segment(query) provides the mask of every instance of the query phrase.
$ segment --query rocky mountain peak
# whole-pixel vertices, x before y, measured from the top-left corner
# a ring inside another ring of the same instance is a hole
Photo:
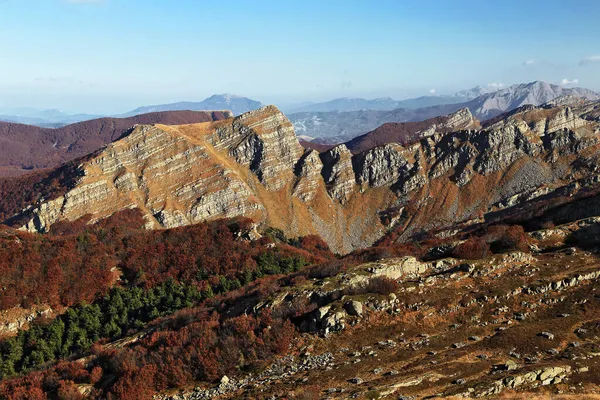
[[[484,88],[479,85],[476,86],[470,89],[460,91],[455,93],[454,96],[456,97],[469,99],[470,100],[485,94],[495,91],[497,89],[492,89]]]
[[[323,164],[317,151],[309,149],[303,154],[296,167],[296,174],[298,178],[293,191],[293,195],[303,201],[309,201],[313,200],[317,193],[318,189],[322,184],[321,173],[323,169]]]
[[[514,85],[479,97],[471,102],[467,103],[472,112],[483,119],[490,118],[507,111],[513,110],[525,105],[530,105],[539,106],[560,97],[572,95],[587,100],[600,100],[600,95],[590,90],[581,88],[567,88],[542,81],[535,81],[530,83]]]
[[[347,201],[355,186],[355,177],[352,165],[352,154],[348,148],[343,144],[341,144],[321,154],[324,166],[322,173],[330,195],[343,203]]]
[[[71,167],[76,178],[65,193],[41,201],[20,215],[29,231],[47,231],[57,221],[74,220],[91,213],[93,222],[126,208],[139,208],[144,215],[149,228],[172,227],[225,217],[246,216],[264,224],[282,229],[290,236],[320,234],[335,252],[343,253],[370,245],[389,230],[390,219],[380,216],[394,214],[393,225],[401,227],[400,241],[420,230],[454,225],[459,221],[468,221],[481,214],[497,212],[518,203],[558,191],[568,182],[595,182],[600,155],[597,145],[600,124],[587,115],[597,109],[591,105],[584,108],[558,107],[552,108],[524,107],[480,128],[477,121],[467,108],[436,120],[432,134],[422,135],[409,143],[387,142],[354,154],[343,144],[322,152],[302,149],[287,118],[275,106],[268,106],[225,120],[176,126],[158,125],[139,125],[131,133]],[[576,188],[584,188],[586,183],[577,183]]]
[[[472,125],[478,122],[469,109],[470,108],[465,107],[447,116],[447,121],[442,125],[447,129],[456,130],[463,129]]]
[[[276,190],[282,187],[291,180],[293,168],[304,151],[296,137],[292,126],[288,119],[274,106],[270,105],[241,115],[233,119],[231,123],[220,124],[208,140],[218,149],[227,149],[229,153],[238,163],[249,167],[269,190]]]

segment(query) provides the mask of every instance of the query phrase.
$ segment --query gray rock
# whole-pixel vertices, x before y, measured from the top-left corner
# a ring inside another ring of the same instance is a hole
[[[538,334],[538,335],[550,340],[554,339],[554,334],[553,334],[549,332],[545,331]]]
[[[321,155],[323,166],[322,174],[329,193],[332,197],[344,203],[348,200],[353,192],[356,185],[355,176],[352,163],[352,155],[345,145],[341,144],[331,149]]]
[[[348,314],[348,315],[361,317],[363,314],[363,306],[361,302],[352,300],[354,301],[352,301],[346,302],[344,305],[345,309]]]

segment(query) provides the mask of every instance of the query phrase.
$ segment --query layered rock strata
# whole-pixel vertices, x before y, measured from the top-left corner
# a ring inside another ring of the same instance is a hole
[[[139,208],[144,214],[149,228],[174,227],[217,218],[243,216],[252,218],[262,224],[281,228],[290,236],[320,234],[335,251],[342,253],[370,245],[386,233],[389,219],[379,217],[401,210],[393,222],[400,230],[400,241],[426,229],[444,227],[479,218],[483,215],[556,193],[566,187],[572,192],[598,183],[599,123],[581,110],[594,111],[594,107],[575,109],[565,106],[551,108],[525,107],[484,125],[483,129],[467,129],[454,132],[435,132],[410,146],[390,143],[353,155],[344,144],[320,154],[313,150],[303,151],[288,120],[275,106],[268,106],[227,120],[177,126],[145,125],[136,127],[131,134],[111,144],[74,168],[79,177],[71,189],[56,198],[42,201],[24,213],[29,219],[23,229],[45,232],[58,220],[75,220],[87,214],[98,220],[125,208]],[[469,119],[467,115],[454,115],[460,124]]]

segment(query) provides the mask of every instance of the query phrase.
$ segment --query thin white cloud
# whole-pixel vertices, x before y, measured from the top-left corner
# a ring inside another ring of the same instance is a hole
[[[494,82],[492,83],[488,83],[487,87],[494,89],[500,89],[504,87],[506,85],[503,83],[498,82]]]
[[[567,85],[578,84],[579,82],[579,80],[577,78],[570,80],[566,78],[565,78],[561,80],[561,84],[563,85]]]
[[[587,57],[586,57],[581,60],[579,64],[581,66],[594,63],[600,63],[600,55],[595,55]]]
[[[429,92],[431,94],[435,94],[436,93],[436,89],[430,89]]]
[[[539,62],[535,59],[530,59],[525,61],[521,64],[524,66],[529,66],[537,64]]]

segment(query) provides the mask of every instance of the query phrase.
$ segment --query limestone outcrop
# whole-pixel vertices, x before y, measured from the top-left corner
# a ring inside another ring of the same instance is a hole
[[[323,171],[323,176],[328,188],[328,194],[342,202],[346,202],[354,189],[356,183],[352,163],[352,155],[345,145],[341,144],[322,154],[322,158],[324,166]]]
[[[247,216],[261,224],[281,228],[290,236],[320,234],[336,252],[344,253],[370,245],[385,234],[391,220],[381,215],[393,215],[394,228],[401,230],[400,241],[417,232],[435,227],[450,227],[458,222],[479,219],[482,215],[561,193],[573,194],[598,183],[600,123],[594,119],[595,106],[525,107],[484,124],[482,129],[464,129],[452,132],[437,132],[409,145],[387,143],[354,155],[342,144],[322,153],[301,147],[287,118],[275,106],[267,106],[234,118],[218,121],[175,126],[141,125],[125,136],[71,167],[74,184],[58,196],[40,201],[22,213],[27,220],[22,229],[45,232],[58,220],[72,221],[91,213],[93,222],[126,208],[139,208],[145,216],[148,228],[174,227],[217,218]],[[468,110],[461,110],[444,120],[453,126],[471,126],[475,120]]]
[[[402,176],[407,177],[408,173],[412,166],[407,159],[409,154],[402,146],[395,144],[386,144],[367,151],[360,156],[357,160],[357,170],[358,180],[361,184],[365,184],[372,187],[378,187],[392,184],[398,181]]]
[[[296,168],[296,172],[298,179],[293,191],[293,195],[305,202],[313,200],[316,195],[319,188],[322,183],[321,174],[323,167],[318,151],[308,149],[299,161]]]
[[[31,322],[40,317],[48,317],[52,316],[53,312],[52,308],[46,305],[38,305],[28,309],[17,307],[0,311],[0,337],[14,335],[20,330],[25,329]]]
[[[215,149],[227,151],[230,156],[238,163],[247,167],[254,172],[268,190],[277,190],[284,186],[293,175],[293,169],[302,154],[303,150],[296,137],[292,126],[288,119],[273,106],[267,106],[260,109],[248,112],[233,119],[231,123],[218,124],[214,132],[206,138],[209,143],[213,145]]]

